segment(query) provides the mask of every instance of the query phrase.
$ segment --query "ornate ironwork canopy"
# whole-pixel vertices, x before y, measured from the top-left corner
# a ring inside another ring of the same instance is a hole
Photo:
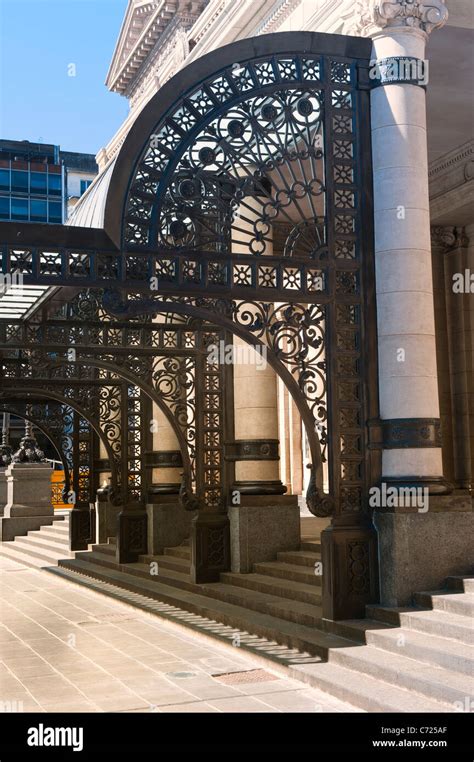
[[[75,410],[107,446],[116,496],[123,505],[146,501],[147,484],[143,453],[150,445],[146,425],[153,402],[164,412],[181,448],[185,478],[182,496],[188,507],[224,511],[233,476],[225,457],[225,442],[233,442],[232,374],[210,358],[209,346],[236,336],[262,351],[293,397],[305,426],[312,462],[312,476],[307,496],[309,509],[318,516],[333,516],[334,525],[365,523],[368,513],[366,490],[378,478],[378,451],[372,447],[370,420],[377,420],[377,407],[368,78],[371,40],[305,33],[287,33],[240,41],[194,62],[167,83],[138,116],[115,160],[79,204],[71,227],[0,224],[1,267],[4,274],[18,273],[26,285],[67,288],[68,306],[39,312],[28,321],[14,320],[0,326],[0,351],[3,357],[2,398],[43,395]],[[102,229],[74,227],[75,222],[89,218],[100,221]],[[136,511],[130,522],[141,522]]]

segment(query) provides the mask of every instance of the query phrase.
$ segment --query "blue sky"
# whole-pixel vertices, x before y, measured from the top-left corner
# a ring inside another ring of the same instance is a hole
[[[62,149],[95,153],[107,143],[128,113],[128,103],[125,98],[107,90],[104,83],[128,0],[0,0],[0,138],[59,144]],[[75,70],[69,64],[75,64],[76,77],[67,75]]]

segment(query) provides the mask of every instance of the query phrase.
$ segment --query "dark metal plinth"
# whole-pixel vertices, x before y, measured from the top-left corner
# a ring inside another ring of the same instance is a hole
[[[118,530],[117,535],[116,558],[117,563],[132,563],[138,561],[139,556],[147,553],[147,515],[142,505],[135,507],[127,507],[118,514]]]
[[[323,585],[323,615],[325,619],[338,620],[365,617],[365,608],[367,604],[379,602],[377,533],[372,524],[365,526],[330,526],[321,533]]]
[[[70,515],[70,530],[70,549],[73,551],[87,550],[89,542],[91,541],[91,516],[90,509],[83,507],[85,508],[72,508]]]
[[[215,514],[202,512],[193,520],[191,530],[191,578],[194,583],[199,584],[219,581],[220,574],[230,570],[230,523],[226,514]]]

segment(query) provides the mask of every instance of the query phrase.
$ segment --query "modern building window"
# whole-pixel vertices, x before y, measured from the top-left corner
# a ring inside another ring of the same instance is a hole
[[[10,201],[9,197],[0,197],[0,219],[9,219],[10,217]]]
[[[82,196],[91,184],[92,184],[92,180],[80,180],[80,195]]]
[[[48,202],[49,212],[49,222],[54,223],[62,223],[62,206],[61,202]]]
[[[61,175],[52,174],[48,174],[48,193],[51,195],[61,195],[62,191],[62,180]]]
[[[11,175],[11,185],[12,191],[17,192],[28,193],[28,181],[29,177],[27,171],[17,170],[12,170]]]
[[[10,171],[7,169],[0,169],[0,189],[5,190],[10,190]]]
[[[28,200],[24,199],[16,198],[12,197],[11,202],[11,218],[14,220],[28,220]]]
[[[47,222],[47,205],[46,201],[41,200],[31,199],[30,204],[30,220],[40,222]]]
[[[31,193],[38,194],[46,194],[47,190],[47,174],[40,172],[31,172],[30,183]]]

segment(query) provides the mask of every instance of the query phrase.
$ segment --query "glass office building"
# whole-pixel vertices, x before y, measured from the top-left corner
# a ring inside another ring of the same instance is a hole
[[[21,141],[0,140],[0,220],[26,222],[54,223],[59,224],[64,223],[74,204],[86,190],[97,173],[97,166],[93,155],[61,151],[59,146]]]
[[[63,223],[65,219],[65,167],[61,161],[59,147],[47,144],[36,144],[25,141],[14,141],[0,140],[0,220],[8,220],[26,222]]]

